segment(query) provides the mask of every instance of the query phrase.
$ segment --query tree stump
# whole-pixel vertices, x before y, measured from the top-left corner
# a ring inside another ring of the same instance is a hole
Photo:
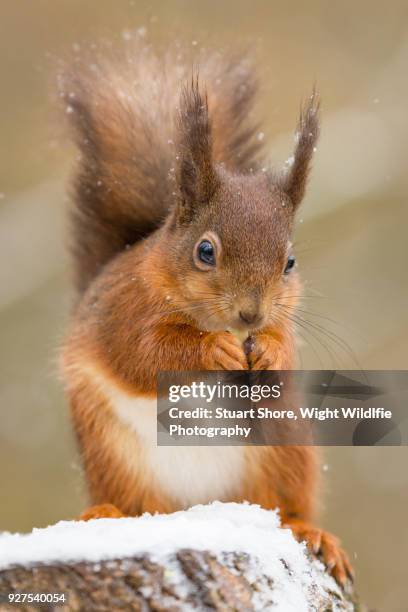
[[[296,543],[289,530],[280,528],[276,514],[244,504],[221,504],[217,503],[166,516],[145,516],[133,519],[101,519],[87,523],[64,522],[26,535],[3,534],[0,539],[0,610],[53,610],[93,612],[124,610],[163,612],[167,611],[212,610],[245,612],[272,610],[279,612],[326,611],[350,611],[358,609],[351,592],[343,592],[320,563],[308,556],[303,545]],[[8,603],[8,594],[63,594],[65,601],[23,602],[18,606]],[[193,547],[178,546],[190,541]]]

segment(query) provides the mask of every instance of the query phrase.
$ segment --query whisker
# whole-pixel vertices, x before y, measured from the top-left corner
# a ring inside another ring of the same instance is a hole
[[[295,326],[299,327],[309,334],[325,351],[328,355],[335,368],[336,366],[336,362],[335,357],[338,357],[331,347],[319,337],[314,329],[309,329],[307,321],[300,320],[292,316],[287,314],[286,316],[293,322]],[[323,369],[324,365],[322,360],[319,355],[319,360]],[[313,346],[311,342],[308,343],[311,347]]]
[[[323,369],[324,365],[321,357],[313,343],[309,340],[305,334],[300,331],[301,327],[294,322],[293,322],[296,327],[296,332],[302,339],[312,350]],[[277,322],[285,324],[288,319],[285,314],[282,316],[279,315],[275,317]],[[303,369],[303,358],[301,352],[299,355],[301,360],[302,367]],[[316,338],[311,334],[314,340]]]
[[[352,359],[359,369],[362,369],[354,350],[352,348],[349,343],[332,331],[327,329],[318,323],[304,318],[296,313],[292,307],[280,304],[278,307],[284,309],[292,320],[297,323],[312,329],[316,332],[323,335]],[[328,346],[325,344],[326,350],[328,350]]]

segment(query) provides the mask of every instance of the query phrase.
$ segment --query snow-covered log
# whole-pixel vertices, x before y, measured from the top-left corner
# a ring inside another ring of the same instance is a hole
[[[86,611],[141,610],[168,611],[211,610],[235,611],[271,610],[279,612],[326,611],[355,610],[350,594],[345,594],[327,573],[321,563],[309,557],[304,546],[295,541],[290,530],[281,528],[277,514],[248,504],[224,504],[217,502],[207,506],[196,506],[187,511],[166,515],[145,515],[139,518],[101,519],[84,522],[62,522],[44,529],[34,529],[31,534],[1,534],[0,539],[0,596],[4,602],[8,593],[64,593],[66,604],[49,604],[48,610]],[[26,604],[24,610],[37,609]]]

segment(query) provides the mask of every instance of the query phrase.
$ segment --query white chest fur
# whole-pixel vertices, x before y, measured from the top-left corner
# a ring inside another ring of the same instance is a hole
[[[144,463],[151,472],[151,477],[163,491],[175,499],[184,507],[199,503],[206,503],[217,499],[226,500],[240,489],[244,471],[244,448],[235,446],[227,447],[181,446],[177,447],[157,446],[156,438],[157,422],[156,399],[131,396],[111,386],[103,385],[111,407],[118,419],[137,435],[138,443],[143,446]],[[132,465],[132,457],[129,457],[129,468],[137,470],[140,466]]]

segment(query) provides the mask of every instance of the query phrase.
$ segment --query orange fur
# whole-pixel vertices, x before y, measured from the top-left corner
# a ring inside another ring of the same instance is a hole
[[[159,64],[153,65],[157,80],[143,81],[143,101],[149,100],[149,86],[155,91],[149,103],[158,103],[157,114],[150,112],[150,107],[140,104],[140,95],[132,91],[124,95],[127,84],[135,81],[116,77],[121,86],[119,91],[111,87],[111,66],[104,80],[95,83],[97,71],[80,79],[75,89],[74,79],[73,114],[76,137],[83,154],[75,182],[74,233],[77,285],[81,295],[63,353],[63,371],[93,508],[82,516],[86,519],[100,516],[136,515],[144,512],[172,512],[195,500],[209,502],[217,497],[224,501],[252,501],[266,508],[279,508],[285,523],[294,525],[294,532],[316,540],[316,530],[309,525],[314,515],[318,467],[313,447],[249,447],[228,450],[226,456],[210,449],[214,481],[203,478],[206,465],[200,460],[199,449],[189,451],[201,477],[189,473],[190,480],[182,482],[189,467],[175,448],[166,455],[169,466],[158,465],[151,415],[142,414],[142,403],[155,398],[157,372],[227,369],[293,369],[295,365],[293,318],[285,315],[296,307],[300,284],[295,270],[287,274],[293,218],[305,190],[307,175],[318,132],[318,102],[314,94],[301,116],[293,167],[283,176],[265,171],[255,162],[259,152],[253,126],[243,124],[254,91],[253,79],[245,81],[249,71],[218,69],[225,76],[225,85],[210,86],[208,99],[198,78],[181,88],[180,108],[176,109],[174,91],[170,96],[168,86],[176,82],[174,69],[170,79],[157,73]],[[334,559],[340,581],[348,572],[345,558],[334,554],[334,539],[320,537],[322,554]],[[211,239],[216,265],[198,261],[197,245]],[[250,333],[252,346],[249,355],[229,328]],[[163,137],[174,136],[178,149],[174,167]],[[149,107],[149,124],[140,121]],[[179,461],[179,473],[171,465],[172,458]],[[202,73],[211,75],[211,62]]]

